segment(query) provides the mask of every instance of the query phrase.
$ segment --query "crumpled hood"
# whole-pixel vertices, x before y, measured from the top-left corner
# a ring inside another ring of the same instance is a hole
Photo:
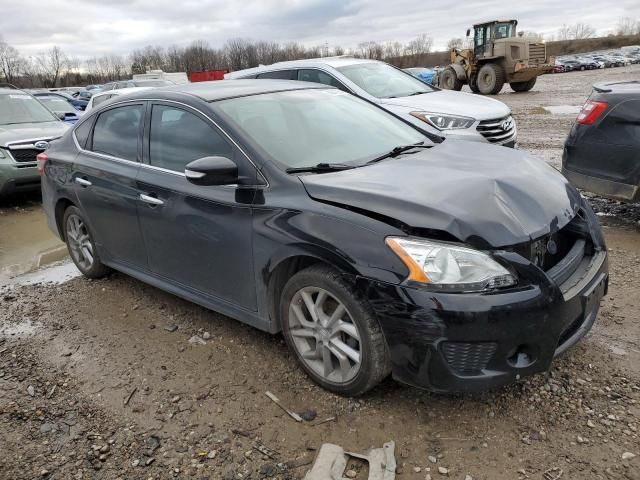
[[[527,242],[561,228],[571,220],[582,203],[580,195],[561,174],[543,162],[520,151],[488,145],[446,141],[433,148],[387,160],[365,167],[330,173],[305,175],[300,177],[309,195],[316,200],[352,207],[398,220],[411,227],[444,231],[462,241],[480,248],[500,248]]]
[[[425,111],[435,113],[444,113],[465,116],[481,120],[493,119],[505,117],[511,113],[509,108],[503,103],[497,100],[473,94],[446,90],[441,90],[425,94],[396,98],[380,99],[381,104],[384,105],[408,107],[416,111]]]
[[[50,122],[17,124],[13,125],[0,125],[0,146],[6,147],[8,143],[54,138],[61,137],[66,132],[69,127],[64,123],[60,121],[52,121]]]

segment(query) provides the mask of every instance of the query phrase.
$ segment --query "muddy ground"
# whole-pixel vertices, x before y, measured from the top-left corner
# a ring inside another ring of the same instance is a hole
[[[0,306],[0,479],[124,479],[205,478],[218,479],[303,478],[322,442],[332,442],[359,453],[394,439],[401,479],[437,478],[499,480],[550,478],[561,473],[563,479],[640,479],[640,236],[638,206],[592,199],[603,221],[610,254],[611,288],[591,335],[555,363],[551,372],[526,379],[508,388],[476,396],[435,395],[388,381],[360,399],[345,399],[320,390],[301,373],[279,336],[272,337],[117,273],[96,282],[73,276],[73,268],[64,263],[34,274],[18,275],[59,258],[58,241],[47,233],[37,195],[12,198],[0,207]],[[640,66],[609,70],[544,76],[531,94],[501,94],[498,98],[511,106],[518,122],[521,147],[558,166],[563,142],[575,114],[545,113],[548,106],[580,106],[594,82],[640,74]],[[297,424],[264,394],[271,390],[290,409],[316,418]],[[366,469],[354,464],[358,479],[366,478]],[[188,342],[196,334],[205,339],[205,345]],[[40,283],[44,279],[61,280],[57,283]]]

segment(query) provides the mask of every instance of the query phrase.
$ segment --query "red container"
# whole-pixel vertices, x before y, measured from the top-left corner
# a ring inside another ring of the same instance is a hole
[[[199,72],[189,72],[188,77],[191,82],[198,82],[220,80],[224,80],[224,74],[229,73],[229,70],[225,69],[223,70],[214,70]]]

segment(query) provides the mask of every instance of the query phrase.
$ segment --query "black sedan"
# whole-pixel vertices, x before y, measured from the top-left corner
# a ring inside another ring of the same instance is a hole
[[[586,190],[616,199],[628,201],[640,201],[640,82],[635,80],[598,84],[594,85],[592,93],[579,114],[566,141],[563,156],[563,173],[575,185]]]
[[[332,87],[275,80],[236,80],[194,84],[134,92],[97,108],[39,158],[43,179],[43,201],[51,229],[66,241],[73,261],[88,278],[102,277],[112,268],[271,333],[281,332],[302,368],[321,386],[344,395],[361,395],[391,373],[397,380],[438,391],[476,391],[510,383],[522,377],[548,369],[553,359],[581,339],[593,324],[608,283],[607,253],[597,218],[579,194],[557,171],[519,151],[460,141],[435,140],[384,110]]]

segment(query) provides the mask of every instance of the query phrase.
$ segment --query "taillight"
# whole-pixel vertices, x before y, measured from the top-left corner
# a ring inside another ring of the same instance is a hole
[[[43,152],[44,153],[41,153],[36,156],[37,162],[37,166],[39,175],[42,176],[44,175],[44,170],[45,164],[48,160],[48,158],[47,154]]]
[[[608,104],[605,102],[600,102],[596,101],[588,100],[584,105],[581,110],[577,117],[576,122],[583,125],[593,125],[600,117],[605,111],[608,107]]]

